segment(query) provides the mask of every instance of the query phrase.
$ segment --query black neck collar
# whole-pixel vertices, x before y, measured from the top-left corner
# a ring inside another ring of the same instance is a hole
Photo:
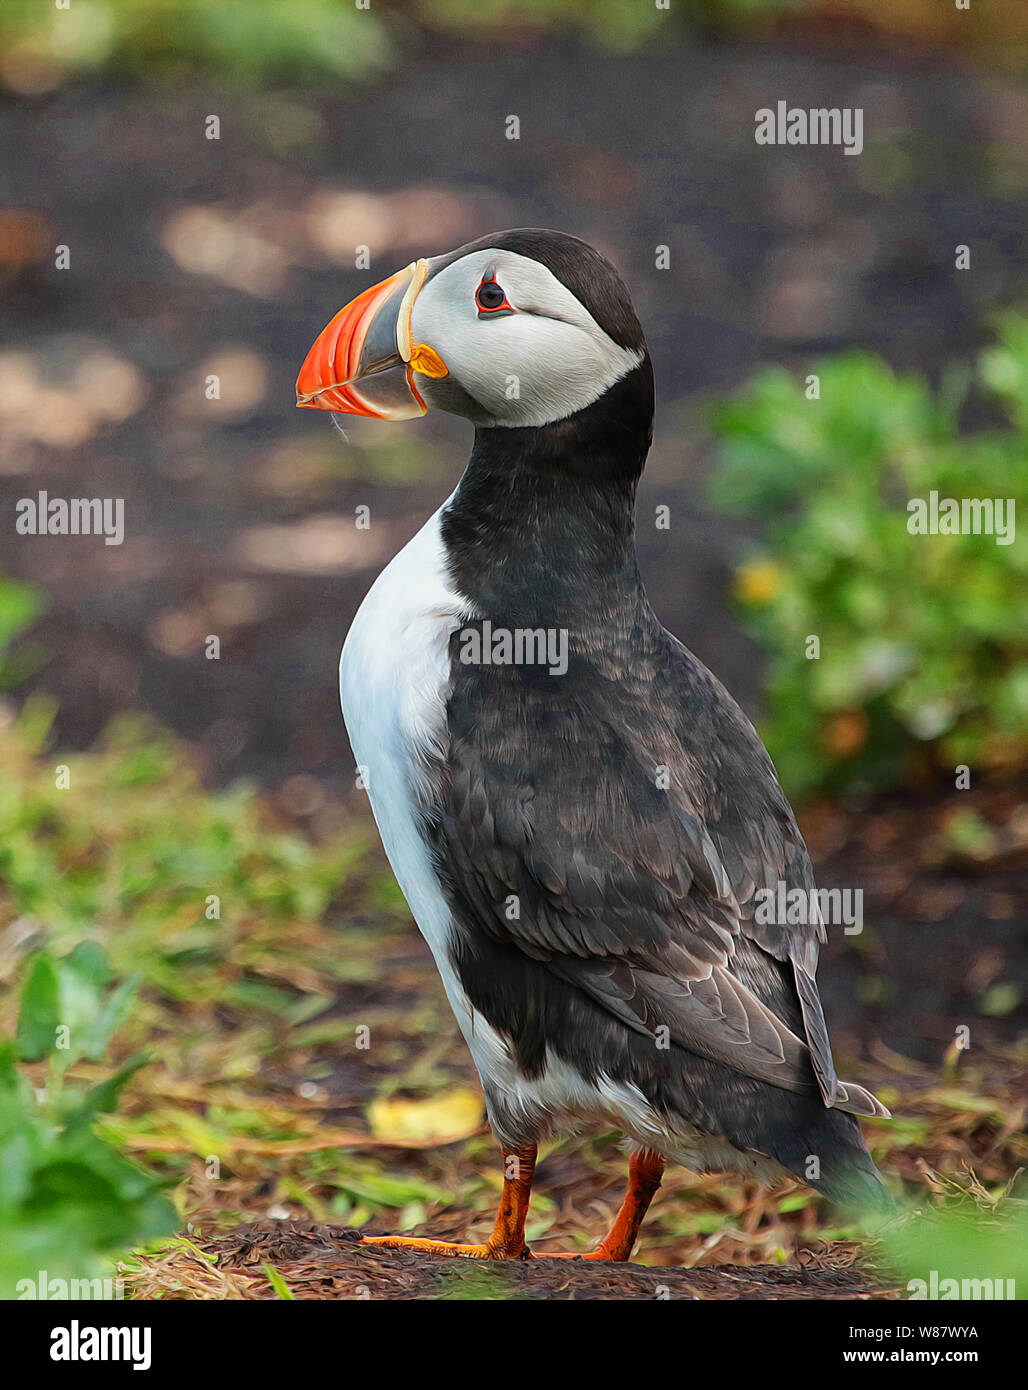
[[[442,537],[455,586],[481,614],[519,625],[551,625],[572,620],[576,610],[622,604],[641,592],[634,547],[634,496],[652,436],[653,389],[649,357],[590,406],[562,421],[535,428],[478,428],[471,456],[457,491],[442,517]]]

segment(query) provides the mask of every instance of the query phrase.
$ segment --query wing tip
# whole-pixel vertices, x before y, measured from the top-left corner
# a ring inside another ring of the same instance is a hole
[[[865,1118],[891,1118],[891,1112],[871,1093],[857,1084],[839,1081],[831,1105],[834,1108]]]

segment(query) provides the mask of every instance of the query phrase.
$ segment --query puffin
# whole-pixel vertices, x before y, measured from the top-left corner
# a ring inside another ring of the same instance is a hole
[[[524,1230],[540,1141],[589,1128],[622,1133],[629,1156],[627,1193],[611,1229],[586,1258],[627,1261],[668,1161],[698,1172],[737,1172],[773,1186],[792,1175],[855,1214],[889,1205],[856,1118],[889,1115],[865,1088],[837,1077],[815,975],[824,931],[809,854],[767,751],[731,694],[655,616],[639,572],[634,543],[636,490],[652,438],[655,382],[643,331],[619,271],[588,243],[562,232],[531,228],[492,233],[446,254],[417,260],[346,304],[317,337],[296,380],[298,406],[398,422],[440,409],[471,421],[475,442],[457,488],[372,584],[345,639],[340,665],[341,708],[352,748],[392,870],[433,956],[449,1003],[480,1077],[489,1124],[503,1154],[502,1194],[492,1235],[476,1244],[401,1235],[364,1236],[366,1243],[479,1259],[530,1258]],[[816,907],[809,914],[768,910],[798,890]]]

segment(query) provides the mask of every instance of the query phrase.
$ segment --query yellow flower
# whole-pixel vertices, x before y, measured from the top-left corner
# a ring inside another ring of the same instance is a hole
[[[747,603],[756,605],[770,603],[781,589],[783,580],[782,574],[778,566],[771,560],[754,560],[740,567],[736,575],[735,586],[738,597]]]

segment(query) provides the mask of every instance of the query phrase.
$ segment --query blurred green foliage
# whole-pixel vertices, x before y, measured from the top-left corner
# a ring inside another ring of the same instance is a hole
[[[20,640],[25,632],[39,619],[47,605],[43,594],[35,587],[0,576],[0,692],[11,690],[21,683],[47,660],[47,654],[40,647]]]
[[[47,92],[80,75],[122,71],[175,80],[185,73],[259,84],[302,79],[329,83],[367,79],[421,45],[427,32],[450,42],[510,35],[516,45],[578,33],[600,48],[631,52],[674,31],[711,34],[756,33],[795,21],[801,34],[837,32],[841,14],[832,0],[666,0],[662,8],[657,0],[489,0],[323,0],[74,0],[59,10],[53,0],[5,0],[0,9],[0,82],[26,95]],[[932,0],[852,0],[852,23],[867,32],[881,31],[905,41],[969,45],[990,59],[1016,67],[1025,45],[1025,27],[1020,0],[995,0],[966,14]]]
[[[50,1279],[91,1280],[113,1273],[109,1258],[133,1244],[169,1235],[179,1219],[159,1180],[121,1155],[95,1128],[97,1117],[116,1108],[123,1086],[147,1059],[139,1055],[126,1061],[104,1079],[89,1086],[67,1080],[66,1071],[82,1058],[101,1059],[131,1003],[139,976],[116,985],[103,951],[92,941],[82,941],[62,959],[40,951],[27,969],[21,990],[16,1039],[0,1043],[0,1297],[11,1298],[27,1293],[20,1280],[46,1295]],[[46,1062],[45,1076],[27,1074],[24,1064]]]
[[[584,33],[599,44],[618,50],[632,50],[668,26],[684,23],[693,28],[723,30],[781,13],[812,8],[809,0],[669,0],[664,9],[651,0],[631,4],[623,0],[497,0],[487,5],[478,0],[415,0],[408,8],[422,21],[436,28],[485,33],[500,29],[524,29],[571,30]]]
[[[519,32],[580,32],[601,45],[619,50],[634,49],[669,23],[721,30],[809,5],[809,0],[677,0],[667,9],[658,9],[655,0],[546,0],[397,0],[388,6],[370,2],[362,9],[351,0],[104,0],[77,0],[64,10],[35,0],[6,0],[0,11],[0,76],[17,91],[49,90],[67,78],[99,71],[120,69],[174,77],[182,69],[246,82],[297,78],[352,79],[367,77],[398,56],[399,44],[414,44],[422,30],[487,37],[504,28]]]
[[[1028,1282],[1028,1202],[1004,1197],[997,1202],[982,1201],[977,1205],[955,1201],[913,1213],[878,1233],[880,1263],[891,1273],[905,1280],[907,1291],[920,1297],[971,1299],[991,1298],[1024,1300]],[[911,1281],[921,1281],[920,1290]],[[957,1281],[956,1286],[942,1282]]]
[[[251,81],[267,77],[281,79],[316,74],[331,78],[352,78],[377,71],[390,53],[389,40],[377,13],[335,0],[180,0],[74,0],[66,11],[36,0],[5,0],[0,10],[0,50],[4,55],[3,76],[17,90],[48,89],[70,76],[117,69],[175,76],[181,70]]]
[[[765,547],[738,571],[737,586],[745,624],[768,655],[766,741],[790,793],[903,785],[920,769],[1017,765],[1024,757],[1028,713],[1028,548],[1020,535],[1007,545],[990,535],[914,535],[907,530],[909,498],[1013,498],[1023,527],[1028,517],[1028,319],[1009,314],[998,324],[998,342],[979,357],[976,378],[1007,422],[969,435],[958,432],[958,415],[974,379],[970,370],[950,370],[935,391],[922,377],[898,375],[877,357],[855,352],[822,361],[810,368],[820,379],[820,399],[807,399],[803,383],[779,368],[762,371],[738,397],[717,407],[712,421],[721,446],[713,490],[716,504],[755,519],[764,531]],[[807,657],[809,637],[819,639],[820,659]]]

